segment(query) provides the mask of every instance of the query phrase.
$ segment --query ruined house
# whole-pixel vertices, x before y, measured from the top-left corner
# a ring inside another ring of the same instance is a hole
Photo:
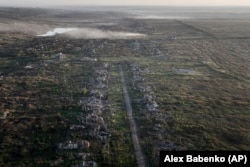
[[[86,149],[90,147],[90,142],[86,140],[79,140],[75,143],[77,143],[79,148]]]
[[[59,143],[58,148],[61,149],[69,150],[78,149],[78,144],[77,143],[73,143],[70,141],[68,141],[64,143]]]
[[[92,96],[99,99],[103,98],[105,96],[98,90],[91,90],[90,92],[90,96]]]

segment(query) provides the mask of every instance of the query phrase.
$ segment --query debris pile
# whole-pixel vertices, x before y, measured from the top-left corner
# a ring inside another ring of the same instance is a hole
[[[148,111],[156,111],[159,106],[156,101],[156,97],[153,90],[151,86],[145,83],[145,79],[142,75],[150,72],[151,71],[147,68],[141,68],[136,65],[137,64],[132,64],[131,66],[131,70],[133,74],[133,87],[134,89],[138,89],[143,95],[143,97],[142,101],[144,105]]]
[[[102,145],[105,145],[107,141],[107,137],[109,137],[110,133],[104,120],[102,116],[104,110],[108,105],[106,101],[104,100],[105,96],[104,88],[107,88],[108,84],[108,73],[107,69],[108,65],[106,62],[103,66],[95,70],[95,76],[90,83],[91,83],[88,93],[84,97],[80,98],[79,103],[82,109],[82,113],[76,116],[77,123],[70,125],[70,130],[73,132],[83,132],[85,137],[79,140],[71,141],[67,141],[63,143],[59,143],[59,149],[64,150],[77,150],[75,154],[76,159],[81,161],[81,162],[71,167],[75,167],[82,166],[89,167],[93,167],[97,166],[97,163],[93,161],[87,161],[91,158],[91,154],[85,152],[88,152],[92,142],[98,141],[98,143],[102,143]]]

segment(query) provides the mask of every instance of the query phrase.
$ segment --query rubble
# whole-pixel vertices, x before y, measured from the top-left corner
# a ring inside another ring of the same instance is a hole
[[[64,162],[62,159],[58,159],[50,163],[51,166],[58,166]]]
[[[70,150],[74,149],[78,149],[78,144],[77,143],[73,143],[70,141],[63,143],[59,143],[59,144],[58,148],[61,149]]]
[[[97,61],[97,58],[84,57],[80,59],[80,61],[84,61],[95,62]]]
[[[75,157],[76,155],[76,158],[83,160],[84,160],[91,155],[89,154],[91,153],[79,152],[81,153],[76,153]]]
[[[71,166],[73,167],[97,167],[97,163],[93,161],[84,161],[76,165]]]
[[[85,129],[86,127],[82,125],[70,125],[70,130],[79,129]]]
[[[93,96],[99,99],[103,98],[105,96],[98,90],[91,90],[90,92],[90,96]]]
[[[62,53],[59,53],[55,56],[60,60],[64,60],[66,57],[66,55]]]
[[[104,94],[100,89],[107,87],[108,81],[108,74],[107,70],[102,68],[95,70],[96,77],[92,81],[92,87],[86,97],[82,97],[79,101],[80,106],[81,105],[83,113],[78,115],[76,118],[79,124],[70,125],[70,130],[75,130],[84,129],[84,134],[93,139],[94,140],[99,140],[103,144],[105,144],[107,139],[110,135],[102,115],[104,109],[109,107],[109,105],[104,106],[103,101]],[[88,149],[91,145],[90,141],[84,140],[78,140],[74,142],[69,141],[64,143],[59,143],[59,149],[64,150],[69,150]],[[79,164],[73,166],[76,167],[80,166],[89,167],[93,167],[97,166],[96,162],[92,161],[83,161]],[[83,160],[90,156],[90,154],[79,152],[81,153],[76,153],[76,158]],[[104,68],[108,67],[107,63]]]
[[[0,119],[6,119],[6,118],[9,113],[8,111],[7,111],[3,113],[3,116],[0,116]]]
[[[94,87],[98,89],[102,89],[107,87],[108,74],[107,70],[97,70],[94,72],[98,75],[97,76],[94,80],[94,84],[93,82]]]
[[[78,140],[77,143],[80,148],[84,148],[85,149],[90,147],[90,142],[86,140]]]
[[[90,142],[85,140],[79,140],[75,142],[69,141],[68,141],[64,143],[59,143],[58,148],[64,150],[72,150],[81,149],[85,149],[90,147]]]
[[[154,92],[151,86],[145,83],[145,78],[140,75],[142,75],[146,73],[148,73],[151,71],[147,68],[141,68],[137,66],[138,65],[134,63],[132,64],[131,65],[131,70],[133,74],[133,86],[135,89],[139,89],[140,92],[143,93],[143,98],[142,102],[145,106],[147,110],[151,112],[152,111],[156,111],[159,106],[156,102],[155,100],[156,98],[154,94]]]
[[[34,68],[33,65],[29,65],[25,66],[26,69],[30,69]]]
[[[159,142],[158,145],[159,150],[170,151],[181,151],[185,150],[183,147],[179,146],[178,147],[175,143],[169,142]]]
[[[149,101],[146,105],[147,110],[150,111],[156,111],[156,110],[158,106],[158,104],[154,101],[150,102]]]

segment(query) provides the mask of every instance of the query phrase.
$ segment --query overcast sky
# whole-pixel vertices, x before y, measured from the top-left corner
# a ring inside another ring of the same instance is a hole
[[[162,5],[167,6],[250,6],[250,0],[0,0],[0,6],[27,6],[38,7],[43,6],[74,5],[100,5],[98,6],[106,5],[110,6],[115,5],[119,6],[120,5],[153,5],[158,6]]]

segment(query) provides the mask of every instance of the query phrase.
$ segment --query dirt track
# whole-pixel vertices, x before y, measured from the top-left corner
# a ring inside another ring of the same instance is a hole
[[[133,144],[134,146],[135,154],[137,162],[138,167],[143,167],[147,166],[145,164],[144,156],[142,152],[141,147],[139,142],[137,133],[137,129],[133,116],[133,111],[131,105],[130,98],[128,94],[125,82],[122,66],[120,65],[119,67],[121,79],[122,89],[123,87],[123,92],[126,108],[129,121]]]

